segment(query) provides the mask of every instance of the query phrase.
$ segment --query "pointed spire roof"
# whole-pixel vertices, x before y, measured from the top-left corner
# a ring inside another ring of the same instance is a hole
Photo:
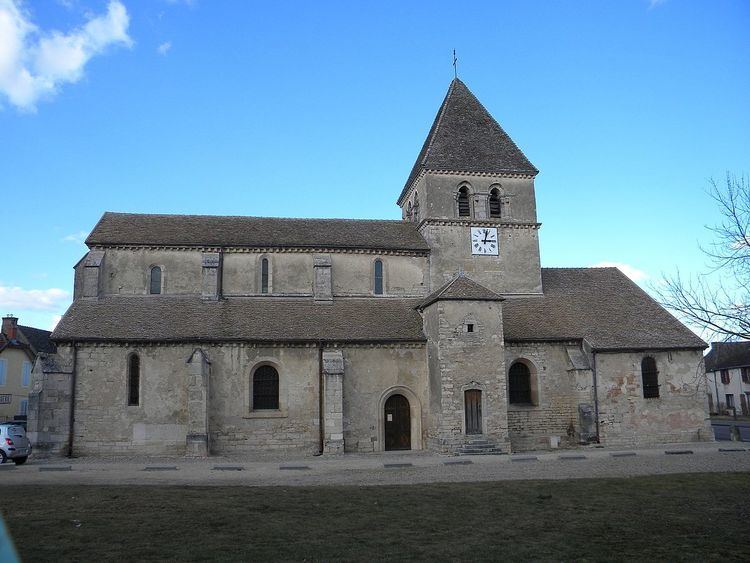
[[[463,273],[459,275],[425,298],[416,308],[422,310],[440,300],[459,300],[482,301],[504,301],[504,298],[480,284],[467,277]]]
[[[538,171],[462,81],[456,78],[451,83],[447,94],[440,108],[398,201],[400,203],[411,185],[422,170],[438,170],[460,172],[476,172],[493,173],[510,172],[536,175]]]

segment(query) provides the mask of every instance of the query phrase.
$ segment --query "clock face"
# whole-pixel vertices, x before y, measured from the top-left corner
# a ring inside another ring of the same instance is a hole
[[[471,227],[471,247],[473,255],[492,255],[496,256],[499,255],[497,229],[488,227]]]

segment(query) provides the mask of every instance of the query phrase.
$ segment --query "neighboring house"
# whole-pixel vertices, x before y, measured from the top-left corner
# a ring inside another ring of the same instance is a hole
[[[90,252],[75,266],[74,301],[52,334],[59,351],[37,363],[29,409],[29,430],[37,449],[78,454],[221,454],[265,451],[366,452],[401,449],[513,451],[596,442],[612,446],[636,446],[713,439],[705,407],[702,351],[707,345],[616,268],[541,268],[534,180],[538,171],[460,79],[453,80],[398,200],[403,220],[306,219],[105,213],[86,240]],[[314,190],[324,199],[326,186],[297,185],[279,196],[279,211],[295,189]],[[357,176],[350,177],[352,198],[378,196],[361,193]]]
[[[18,325],[18,318],[9,315],[2,318],[2,329],[0,335],[0,421],[11,420],[15,417],[27,415],[28,397],[31,386],[31,376],[33,364],[38,353],[53,353],[56,349],[50,338],[50,332],[30,327]]]
[[[707,378],[707,390],[709,405],[709,409],[712,414],[734,414],[733,408],[738,415],[750,416],[750,340],[740,342],[715,342],[711,344],[711,349],[705,357],[705,367]]]

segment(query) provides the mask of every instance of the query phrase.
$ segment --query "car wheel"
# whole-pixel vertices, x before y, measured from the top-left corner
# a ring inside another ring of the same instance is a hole
[[[21,465],[25,463],[29,457],[25,456],[23,457],[14,458],[13,461],[14,461],[16,465]]]
[[[5,453],[1,448],[0,450],[0,464],[1,464],[5,463],[7,459],[7,455]]]

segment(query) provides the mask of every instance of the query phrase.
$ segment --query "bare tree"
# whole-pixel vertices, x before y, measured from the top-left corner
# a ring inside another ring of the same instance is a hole
[[[687,278],[682,277],[679,272],[671,276],[665,276],[661,287],[655,288],[656,294],[663,305],[677,313],[685,322],[701,328],[711,337],[725,340],[750,339],[750,184],[745,176],[738,177],[727,173],[726,185],[720,185],[711,179],[708,192],[718,207],[722,218],[717,225],[707,227],[714,235],[714,241],[707,247],[700,248],[710,260],[710,269],[706,272]]]

